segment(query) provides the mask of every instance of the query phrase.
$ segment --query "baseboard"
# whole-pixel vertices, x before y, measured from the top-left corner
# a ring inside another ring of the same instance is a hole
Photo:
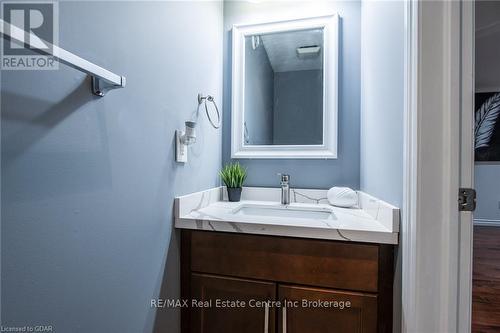
[[[500,220],[498,219],[474,219],[474,225],[485,226],[496,226],[500,227]]]

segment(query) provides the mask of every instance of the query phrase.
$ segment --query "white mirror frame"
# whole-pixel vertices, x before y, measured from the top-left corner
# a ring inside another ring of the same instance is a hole
[[[339,18],[337,14],[332,15],[278,22],[246,25],[234,25],[232,29],[232,119],[231,142],[231,158],[260,158],[273,159],[282,158],[305,159],[337,159],[338,124],[338,70]],[[243,121],[244,117],[245,59],[245,36],[249,35],[281,32],[310,29],[323,28],[324,43],[323,62],[324,73],[323,78],[323,144],[319,145],[244,145],[244,128]]]

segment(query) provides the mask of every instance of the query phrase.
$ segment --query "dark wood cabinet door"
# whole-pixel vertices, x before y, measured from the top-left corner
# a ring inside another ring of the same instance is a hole
[[[336,291],[332,290],[294,286],[279,285],[279,299],[286,304],[279,311],[278,325],[280,333],[371,333],[377,332],[377,297],[374,295],[352,292]]]
[[[276,294],[276,284],[267,282],[192,273],[191,278],[191,298],[201,302],[211,302],[209,307],[206,303],[200,307],[191,307],[190,326],[190,332],[195,333],[275,333],[275,308],[256,303],[257,300],[262,302],[275,300]],[[232,307],[236,301],[240,301],[239,306],[245,301],[244,307]],[[219,302],[226,302],[225,306]]]

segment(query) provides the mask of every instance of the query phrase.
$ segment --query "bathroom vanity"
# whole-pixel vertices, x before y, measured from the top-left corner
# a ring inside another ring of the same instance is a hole
[[[285,332],[290,333],[345,333],[392,332],[393,246],[398,243],[399,209],[362,192],[349,191],[355,208],[335,208],[328,203],[326,190],[291,189],[288,174],[281,174],[281,188],[243,188],[241,202],[227,202],[225,188],[217,188],[177,198],[175,207],[176,227],[181,229],[181,295],[191,306],[182,308],[182,332],[229,333]],[[287,21],[236,25],[232,27],[231,159],[340,159],[337,139],[339,135],[338,119],[339,15],[331,15]],[[303,176],[310,176],[305,169]]]
[[[182,309],[182,332],[305,332],[309,333],[346,332],[392,332],[393,245],[398,241],[399,209],[358,191],[360,208],[337,208],[324,204],[325,190],[292,190],[292,204],[284,206],[279,203],[280,188],[244,188],[241,202],[225,202],[225,188],[217,188],[177,198],[175,207],[176,227],[181,229],[181,297],[188,300],[190,306]]]

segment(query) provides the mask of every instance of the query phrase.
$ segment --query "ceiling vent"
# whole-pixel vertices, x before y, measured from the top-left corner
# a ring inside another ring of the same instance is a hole
[[[319,55],[321,48],[320,46],[316,45],[312,45],[308,46],[303,46],[299,47],[296,49],[298,57],[300,58],[304,58],[315,57]]]

